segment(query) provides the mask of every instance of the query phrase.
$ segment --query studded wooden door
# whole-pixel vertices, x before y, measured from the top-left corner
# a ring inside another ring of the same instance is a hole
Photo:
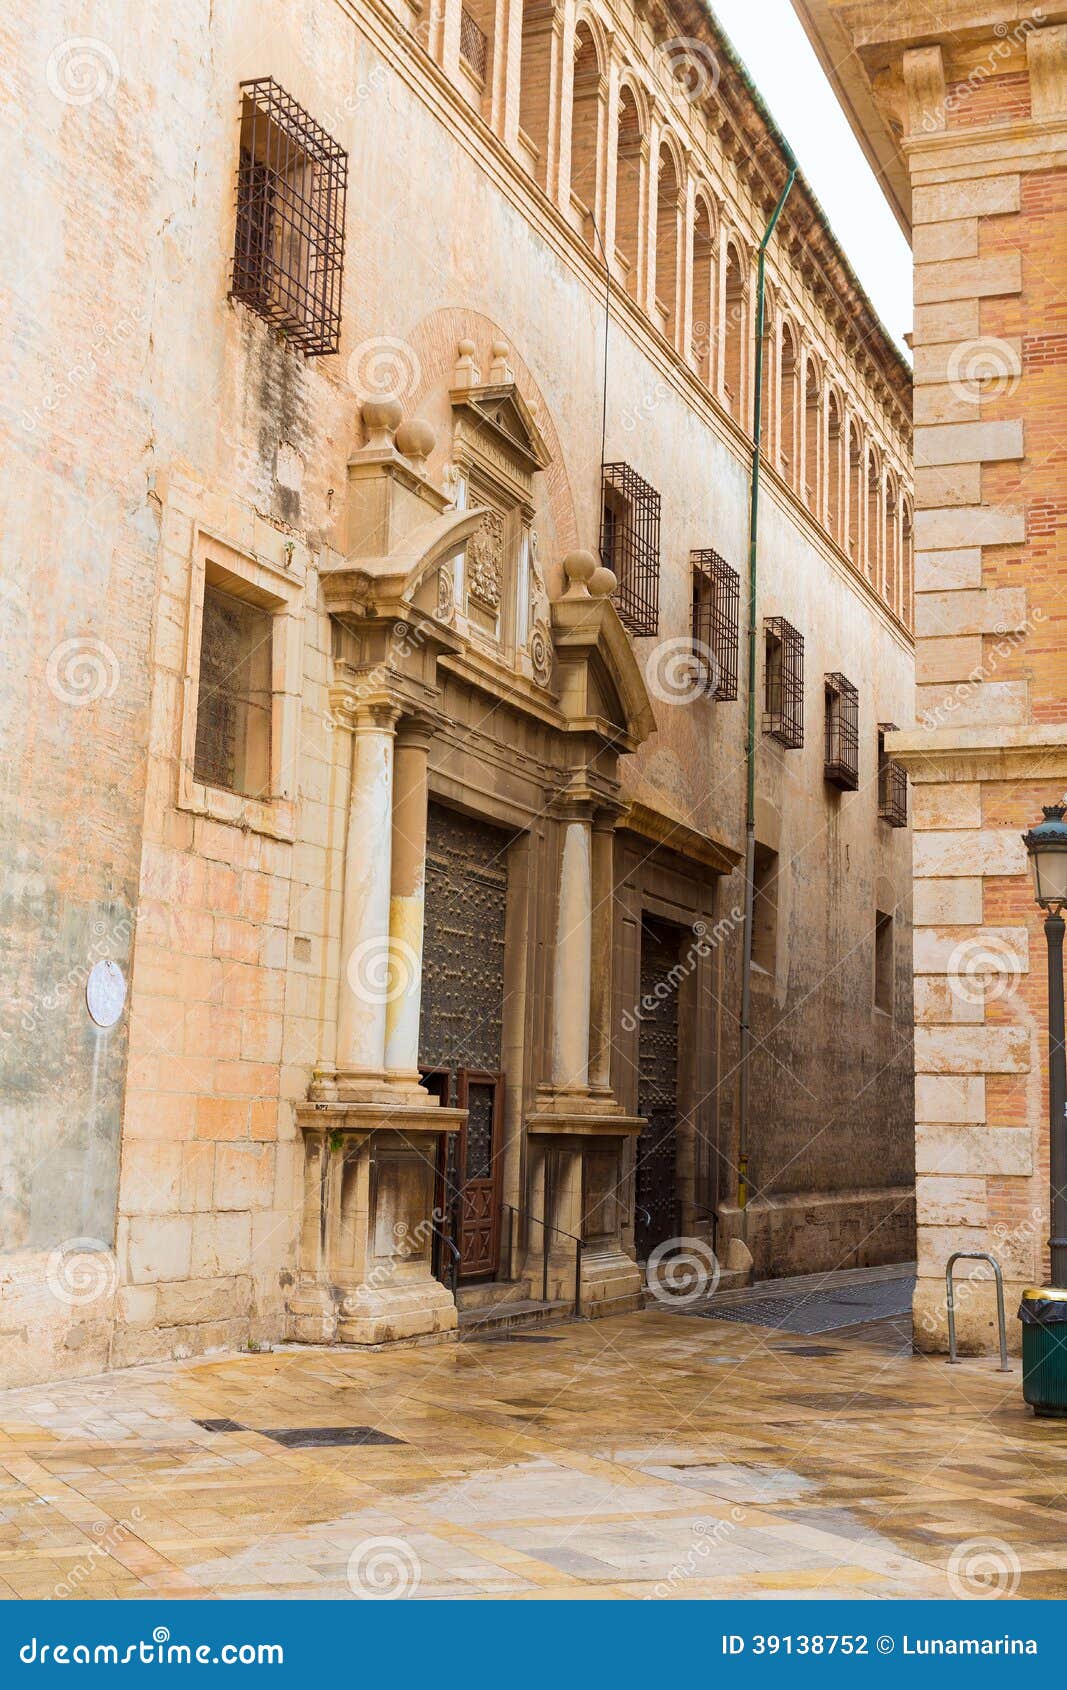
[[[508,836],[497,829],[433,803],[428,814],[425,935],[419,1066],[433,1077],[432,1088],[446,1101],[468,1110],[467,1126],[453,1140],[438,1176],[450,1233],[460,1251],[458,1275],[468,1279],[493,1277],[498,1267],[504,1085],[501,1067]]]
[[[639,1259],[644,1260],[657,1245],[677,1234],[676,1162],[677,1142],[678,998],[670,976],[679,963],[679,929],[647,919],[642,923],[638,1111],[647,1121],[637,1141],[635,1238]]]

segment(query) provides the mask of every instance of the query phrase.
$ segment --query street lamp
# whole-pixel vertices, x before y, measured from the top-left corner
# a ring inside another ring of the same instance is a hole
[[[1044,819],[1022,836],[1030,858],[1037,904],[1046,912],[1044,924],[1048,955],[1051,1263],[1050,1286],[1025,1291],[1020,1312],[1023,1325],[1023,1396],[1040,1416],[1067,1417],[1067,1063],[1065,1051],[1063,952],[1065,925],[1062,911],[1067,901],[1067,805],[1043,806]]]

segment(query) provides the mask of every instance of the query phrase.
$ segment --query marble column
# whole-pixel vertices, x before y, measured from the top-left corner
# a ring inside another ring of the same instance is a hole
[[[592,862],[591,827],[588,817],[573,814],[563,822],[563,842],[557,920],[554,975],[552,1059],[553,1082],[557,1090],[586,1092],[589,1084],[590,999],[592,964]]]
[[[380,1078],[384,1070],[390,963],[389,947],[394,738],[398,711],[392,705],[360,704],[355,712],[353,767],[346,852],[342,924],[341,970],[336,1063],[340,1079]]]
[[[610,1092],[610,1062],[612,1042],[612,1000],[614,901],[614,817],[598,814],[592,829],[591,883],[592,888],[590,1037],[589,1084],[594,1091]]]
[[[397,728],[393,790],[390,903],[389,907],[390,983],[386,1016],[385,1066],[391,1077],[417,1082],[423,950],[428,789],[428,753],[433,734],[433,724],[418,718],[405,718]]]

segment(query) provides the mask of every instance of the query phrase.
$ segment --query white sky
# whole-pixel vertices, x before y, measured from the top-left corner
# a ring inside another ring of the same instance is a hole
[[[912,270],[910,249],[831,89],[789,0],[709,0],[712,8],[795,154],[802,171],[818,197],[846,255],[889,331],[907,354],[902,338],[912,324]]]

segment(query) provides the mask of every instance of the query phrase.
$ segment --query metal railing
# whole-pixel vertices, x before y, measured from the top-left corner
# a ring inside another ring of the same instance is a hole
[[[511,1264],[516,1219],[524,1220],[528,1228],[530,1224],[541,1228],[542,1280],[542,1302],[549,1303],[548,1289],[550,1260],[548,1235],[570,1239],[575,1247],[574,1314],[576,1318],[581,1316],[581,1278],[583,1239],[532,1214],[526,1209],[505,1202],[501,1207],[502,1213],[508,1216],[508,1230],[506,1260]]]
[[[447,1249],[450,1259],[450,1288],[454,1298],[457,1292],[461,1252],[453,1236],[431,1220],[430,1225],[438,1243],[437,1266],[438,1274],[443,1275],[444,1268],[443,1253]]]
[[[993,1269],[996,1285],[1000,1350],[1000,1365],[998,1370],[1002,1372],[1011,1371],[1007,1353],[1006,1326],[1002,1271],[996,1258],[986,1252],[957,1251],[950,1256],[946,1268],[946,1296],[949,1342],[949,1364],[957,1364],[953,1268],[959,1259],[987,1262]]]

